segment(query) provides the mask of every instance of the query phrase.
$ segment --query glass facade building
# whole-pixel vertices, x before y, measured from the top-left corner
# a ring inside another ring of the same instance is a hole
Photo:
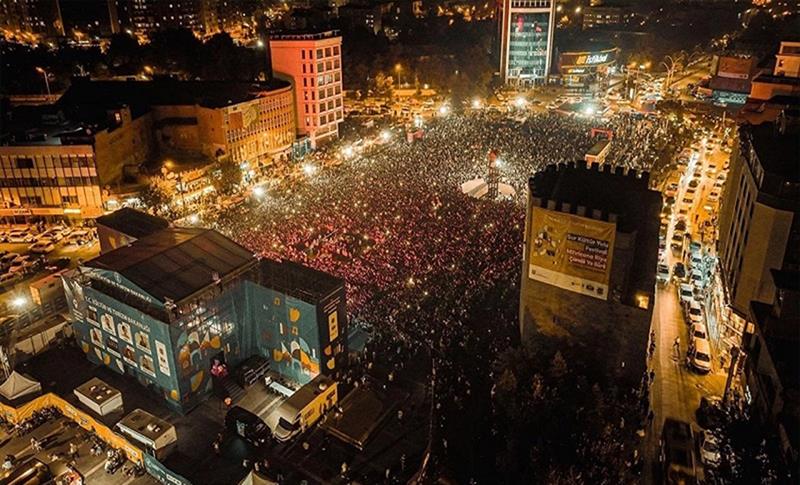
[[[500,71],[504,82],[515,84],[530,84],[544,81],[550,73],[554,20],[553,4],[548,0],[503,0],[500,18]]]

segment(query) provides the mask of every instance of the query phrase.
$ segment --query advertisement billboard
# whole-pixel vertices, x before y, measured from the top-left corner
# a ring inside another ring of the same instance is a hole
[[[597,66],[612,64],[616,61],[617,49],[610,49],[612,50],[588,52],[564,52],[559,55],[559,64],[562,69],[569,68],[575,68]]]
[[[571,291],[604,300],[608,298],[610,271],[616,228],[614,223],[590,219],[571,214],[556,212],[536,207],[532,211],[528,275],[530,279]]]
[[[724,78],[745,80],[750,79],[751,69],[753,62],[753,58],[729,57],[720,57],[718,63],[717,71],[716,75]]]

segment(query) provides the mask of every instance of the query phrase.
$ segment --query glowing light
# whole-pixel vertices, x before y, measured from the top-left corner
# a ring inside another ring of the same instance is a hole
[[[477,109],[481,108],[482,104],[480,99],[478,98],[474,98],[472,102],[472,108]]]
[[[514,105],[519,108],[523,108],[526,104],[527,102],[524,97],[520,96],[514,99]]]
[[[260,186],[255,186],[253,190],[253,195],[258,198],[263,198],[266,193],[264,187]]]
[[[439,107],[438,111],[439,115],[444,116],[446,116],[449,112],[449,108],[447,105],[443,105]]]
[[[577,14],[581,13],[582,9],[581,6],[577,6],[574,11],[575,11],[576,15]]]
[[[353,148],[349,146],[348,146],[344,148],[343,147],[342,153],[344,156],[348,158],[353,156],[354,152]]]
[[[312,164],[308,163],[304,164],[303,163],[302,169],[305,175],[310,177],[317,173],[317,167]]]
[[[27,300],[22,296],[18,296],[14,298],[13,298],[11,302],[12,306],[16,308],[22,308],[27,302]]]
[[[260,39],[258,39],[256,43],[257,47],[262,48],[264,47],[264,42]]]
[[[584,109],[584,114],[588,116],[591,116],[595,114],[595,109],[591,106],[589,106]]]
[[[391,138],[391,134],[388,130],[384,130],[380,133],[380,137],[382,141],[386,142],[390,140]]]
[[[191,224],[197,224],[199,221],[199,216],[196,214],[192,214],[188,216],[187,221]]]

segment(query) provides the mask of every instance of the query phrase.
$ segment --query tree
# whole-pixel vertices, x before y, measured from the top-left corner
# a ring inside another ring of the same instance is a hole
[[[230,195],[235,192],[242,179],[242,175],[240,167],[234,162],[229,159],[225,159],[217,163],[215,168],[212,173],[212,184],[219,195]]]
[[[173,184],[165,178],[160,176],[155,176],[150,178],[148,185],[140,194],[140,198],[144,206],[157,214],[162,213],[175,195],[175,190]]]
[[[141,66],[142,53],[142,48],[135,37],[125,34],[113,34],[111,40],[107,54],[108,63],[111,68],[119,69],[128,73],[140,71]]]
[[[394,81],[392,76],[386,76],[383,72],[379,72],[375,77],[373,81],[375,94],[389,99],[392,98]]]

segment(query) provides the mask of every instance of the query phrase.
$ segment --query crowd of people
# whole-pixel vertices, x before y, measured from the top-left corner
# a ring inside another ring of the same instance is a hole
[[[476,371],[485,382],[493,357],[511,346],[517,328],[514,321],[516,285],[519,280],[527,179],[548,164],[581,160],[593,144],[592,127],[614,130],[615,161],[636,169],[650,169],[648,140],[654,140],[670,130],[670,125],[618,116],[606,121],[547,114],[518,118],[495,112],[454,114],[429,122],[422,139],[409,143],[397,132],[393,140],[352,158],[341,165],[309,174],[302,183],[272,188],[265,197],[227,211],[206,222],[265,258],[292,260],[345,279],[349,320],[369,325],[385,340],[395,341],[398,349],[428,348],[442,390],[434,395],[448,402],[446,408],[465,405],[477,384]],[[500,180],[514,187],[517,196],[499,201],[471,198],[462,193],[461,184],[476,177],[486,178],[490,150],[499,156]],[[476,308],[485,308],[488,315],[503,313],[504,328],[475,328],[468,323]],[[469,359],[466,346],[484,348],[480,370],[451,362],[459,352]],[[442,410],[440,426],[446,420]]]

